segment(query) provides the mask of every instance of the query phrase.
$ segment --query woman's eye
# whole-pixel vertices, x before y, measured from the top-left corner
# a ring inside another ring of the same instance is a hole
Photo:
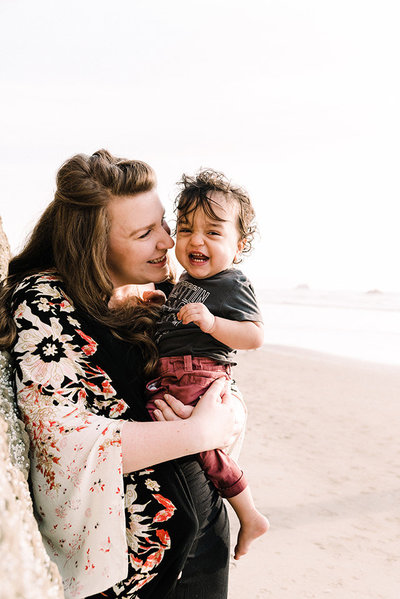
[[[145,238],[150,234],[151,230],[150,229],[148,230],[143,234],[139,236],[139,239],[141,239]]]

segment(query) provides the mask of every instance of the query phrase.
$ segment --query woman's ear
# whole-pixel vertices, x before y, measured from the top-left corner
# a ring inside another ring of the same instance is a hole
[[[235,256],[233,262],[235,264],[237,264],[241,262],[241,254],[246,244],[247,239],[240,239],[238,242],[238,248],[235,254]]]

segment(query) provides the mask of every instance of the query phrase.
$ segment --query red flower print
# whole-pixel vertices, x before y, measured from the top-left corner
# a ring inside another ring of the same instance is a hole
[[[154,494],[154,498],[162,505],[167,509],[159,511],[153,518],[153,522],[162,522],[167,520],[171,518],[176,508],[171,501],[159,494]]]

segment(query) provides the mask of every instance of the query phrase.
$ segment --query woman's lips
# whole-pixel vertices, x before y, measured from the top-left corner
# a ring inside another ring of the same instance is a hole
[[[165,255],[159,258],[149,261],[148,261],[151,265],[160,266],[160,267],[165,266],[167,259],[166,253]]]

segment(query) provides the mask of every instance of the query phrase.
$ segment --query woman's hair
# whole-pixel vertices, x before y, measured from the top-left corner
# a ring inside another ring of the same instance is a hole
[[[240,239],[244,241],[243,253],[249,252],[252,248],[252,244],[257,228],[254,221],[255,213],[248,194],[244,189],[235,185],[225,177],[223,173],[210,169],[200,170],[193,178],[184,174],[178,184],[181,188],[174,205],[178,223],[182,219],[187,220],[188,215],[201,208],[208,217],[219,221],[223,220],[214,210],[215,201],[209,197],[211,193],[216,192],[223,194],[227,204],[237,207],[237,226]]]
[[[16,329],[11,312],[11,299],[17,285],[28,275],[51,269],[60,275],[68,295],[77,307],[83,310],[92,318],[108,327],[119,338],[138,344],[141,348],[145,361],[146,374],[151,372],[157,360],[157,350],[152,338],[156,310],[139,302],[134,306],[109,309],[108,305],[113,289],[107,265],[108,236],[110,228],[107,206],[114,196],[131,195],[151,190],[156,186],[156,176],[151,167],[143,162],[113,157],[107,150],[99,150],[92,155],[78,154],[66,161],[57,172],[57,186],[54,198],[41,217],[22,251],[10,261],[8,275],[0,294],[0,347],[9,348],[16,338]]]

